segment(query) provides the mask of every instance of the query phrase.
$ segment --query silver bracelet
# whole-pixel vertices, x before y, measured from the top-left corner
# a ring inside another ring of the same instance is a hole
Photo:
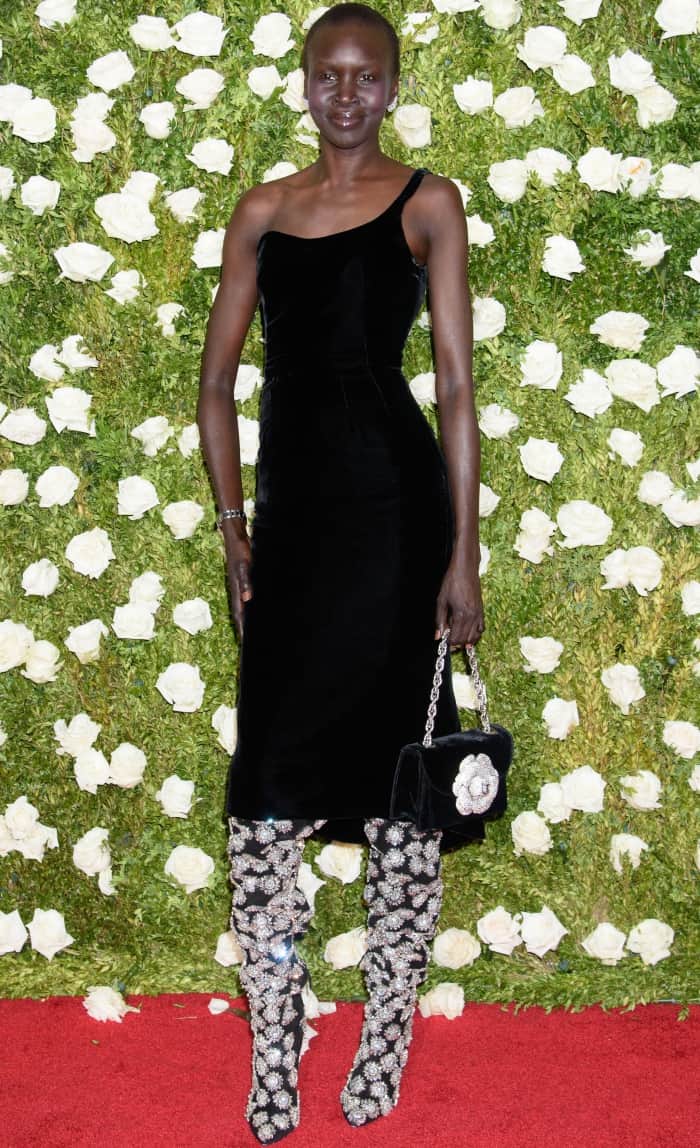
[[[236,518],[241,518],[245,524],[247,521],[247,516],[244,510],[236,508],[228,508],[219,512],[216,517],[216,525],[218,529],[222,530],[222,524],[225,519]]]

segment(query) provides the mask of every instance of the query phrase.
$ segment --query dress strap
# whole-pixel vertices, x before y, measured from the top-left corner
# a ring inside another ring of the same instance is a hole
[[[414,193],[422,180],[423,176],[429,169],[422,167],[415,170],[405,187],[394,202],[392,206],[395,210],[399,211],[408,198]]]

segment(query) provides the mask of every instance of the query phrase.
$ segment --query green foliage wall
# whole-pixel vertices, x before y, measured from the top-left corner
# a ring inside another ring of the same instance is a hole
[[[692,758],[697,705],[697,542],[692,523],[700,432],[692,365],[689,382],[644,409],[620,389],[608,407],[592,417],[579,412],[564,397],[587,369],[603,375],[613,359],[631,358],[655,366],[697,335],[699,171],[691,147],[697,139],[697,35],[663,37],[651,3],[603,1],[599,14],[576,25],[556,3],[524,2],[519,20],[504,30],[488,26],[485,9],[430,13],[438,34],[426,43],[404,33],[399,107],[417,104],[430,111],[431,142],[408,147],[393,113],[382,128],[381,147],[399,161],[457,179],[471,193],[465,212],[493,225],[494,241],[471,249],[470,284],[476,307],[496,299],[506,311],[501,331],[476,343],[474,367],[478,411],[495,402],[517,415],[520,424],[505,438],[482,437],[482,480],[501,500],[480,522],[486,631],[478,651],[492,718],[512,728],[516,743],[508,814],[489,828],[487,841],[445,859],[446,894],[441,925],[476,932],[477,921],[501,904],[511,914],[551,909],[569,932],[542,957],[520,945],[507,955],[483,945],[478,960],[453,972],[431,964],[429,986],[446,979],[462,984],[467,998],[552,1004],[692,998],[698,986],[698,777]],[[229,903],[222,810],[228,755],[211,720],[231,726],[238,654],[210,485],[200,452],[178,450],[177,438],[195,419],[201,353],[223,229],[239,196],[280,161],[302,168],[315,160],[318,148],[295,138],[300,114],[281,99],[283,87],[264,100],[248,87],[250,69],[276,64],[282,77],[298,68],[308,6],[285,3],[295,45],[277,59],[254,53],[251,32],[268,7],[255,2],[205,4],[228,30],[219,55],[197,58],[175,48],[150,52],[136,45],[128,31],[142,12],[174,24],[196,9],[189,3],[86,0],[67,26],[43,27],[28,3],[3,8],[0,85],[24,85],[55,108],[56,125],[41,142],[26,138],[1,119],[0,240],[0,396],[8,414],[29,407],[48,424],[38,442],[17,442],[0,422],[0,469],[27,475],[27,495],[1,507],[0,618],[59,648],[60,666],[51,681],[32,680],[21,661],[0,672],[0,813],[24,794],[58,838],[41,861],[25,857],[0,834],[0,910],[28,922],[36,908],[59,910],[74,941],[49,960],[29,945],[0,957],[3,994],[83,993],[90,984],[111,983],[128,992],[196,989],[237,991],[236,972],[213,961],[218,936],[228,928]],[[363,993],[358,969],[333,970],[322,956],[327,939],[365,922],[360,879],[346,885],[327,876],[304,948],[321,998],[349,998]],[[539,853],[514,849],[514,821],[537,808],[541,787],[587,764],[606,781],[603,808],[549,824],[552,846]],[[147,763],[139,784],[78,788],[70,754],[60,754],[54,725],[82,712],[102,727],[93,746],[107,757],[125,741],[143,751]],[[584,499],[609,515],[613,526],[604,543],[562,546],[559,534],[538,562],[521,557],[515,544],[524,511],[537,507],[555,523],[562,505]],[[115,50],[127,53],[134,76],[108,92],[114,145],[78,160],[70,122],[78,100],[101,91],[86,75],[94,61]],[[119,192],[136,170],[159,177],[150,205],[158,229],[151,237],[129,243],[106,232],[94,205],[101,196]],[[516,51],[528,28],[552,24],[566,32],[568,50],[589,63],[596,85],[570,95],[547,67],[532,72]],[[643,56],[678,103],[671,118],[641,128],[634,97],[612,86],[607,59],[629,49]],[[648,918],[673,928],[670,955],[649,965],[631,951],[611,966],[588,954],[581,944],[602,921],[626,933]],[[494,97],[512,87],[531,86],[545,111],[523,127],[508,127],[492,106],[472,116],[459,108],[452,88],[471,77],[492,81]],[[571,166],[549,187],[532,174],[519,200],[505,203],[487,182],[491,165],[546,146],[568,157]],[[654,179],[642,195],[593,189],[579,174],[578,160],[595,147],[650,161]],[[115,608],[127,602],[132,580],[150,570],[161,576],[164,592],[150,639],[120,639],[111,627]],[[604,589],[600,562],[616,548],[650,547],[663,562],[659,585],[641,594],[631,584]],[[94,826],[108,829],[115,893],[107,895],[72,861],[74,844]],[[50,379],[30,364],[38,349],[80,333],[96,364]],[[169,664],[198,665],[205,691],[199,708],[177,712],[155,685]],[[54,427],[46,401],[64,385],[89,392],[96,433]],[[107,532],[115,556],[98,578],[79,573],[65,554],[71,538],[98,527]],[[649,322],[638,352],[607,346],[589,328],[607,311],[636,312]],[[562,377],[553,389],[521,385],[523,354],[534,339],[555,343],[562,356]],[[208,885],[189,894],[163,868],[178,844],[202,849],[214,862]],[[61,274],[56,252],[73,243],[93,243],[114,257],[105,273],[81,282]],[[637,495],[643,473],[659,471],[687,495],[685,526]],[[224,85],[209,107],[189,111],[175,84],[197,66],[217,69]],[[134,474],[153,483],[160,502],[135,521],[118,513],[118,483]],[[531,437],[557,444],[564,462],[548,482],[528,474],[517,450]],[[622,713],[600,676],[616,663],[635,666],[645,694]],[[548,236],[574,240],[586,269],[564,280],[542,269]],[[51,465],[71,468],[79,483],[66,505],[42,506],[34,483]],[[166,817],[155,795],[172,773],[194,782],[196,799],[187,818]],[[639,810],[624,800],[620,780],[644,768],[663,786],[658,809]],[[564,649],[552,673],[526,672],[521,637],[554,637]],[[98,659],[84,664],[63,644],[71,629],[93,619],[105,623]],[[222,139],[234,148],[229,172],[207,171],[188,158],[199,141]],[[426,321],[410,334],[404,365],[407,380],[433,369]],[[61,184],[56,205],[36,215],[22,200],[21,186],[37,174]],[[662,234],[669,250],[648,271],[626,254],[643,227]],[[556,696],[576,704],[579,721],[564,738],[550,737],[542,709]],[[191,635],[171,619],[174,607],[197,597],[209,603],[213,626]],[[161,511],[187,499],[205,512],[191,537],[175,538]],[[130,431],[155,416],[165,416],[176,434],[150,457]],[[22,575],[42,558],[58,566],[59,584],[47,595],[24,594]],[[151,138],[138,117],[145,105],[172,100],[176,110],[166,139]],[[610,864],[611,838],[634,834],[648,845],[637,868]],[[165,202],[166,194],[194,185],[203,193],[189,221],[179,222]],[[645,449],[630,466],[607,443],[614,427],[640,434]],[[124,306],[106,293],[113,274],[134,269],[146,280]],[[685,195],[664,198],[657,175],[669,163],[685,165]],[[262,367],[259,320],[255,318],[241,362]],[[683,722],[683,753],[663,739],[667,722]],[[179,303],[172,334],[164,333],[156,309]],[[240,417],[256,420],[259,390],[237,403]],[[399,29],[408,11],[394,2],[380,7]],[[243,465],[246,498],[254,493],[254,465]],[[17,643],[17,630],[4,626],[0,652]],[[278,679],[291,672],[280,641]],[[437,433],[437,408],[428,402],[424,412]],[[310,842],[304,858],[313,864],[321,844]],[[464,726],[476,724],[474,710],[464,708]],[[15,474],[0,489],[18,489]]]

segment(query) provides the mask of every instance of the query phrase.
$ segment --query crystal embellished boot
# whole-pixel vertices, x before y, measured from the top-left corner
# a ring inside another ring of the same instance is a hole
[[[302,992],[309,979],[307,968],[295,950],[294,939],[304,934],[312,915],[306,898],[296,885],[305,837],[324,823],[287,820],[250,821],[229,817],[229,838],[230,880],[234,887],[230,922],[245,956],[239,976],[248,999],[253,1036],[252,1083],[245,1115],[256,1138],[266,1145],[282,1139],[299,1124],[300,1107],[297,1081],[306,1020]]]
[[[440,831],[419,831],[412,823],[371,818],[364,826],[370,847],[364,896],[369,907],[367,950],[360,963],[369,995],[365,1008],[360,1045],[340,1099],[343,1111],[349,1123],[357,1127],[391,1111],[398,1102],[402,1073],[407,1060],[418,989],[425,977],[442,901]]]

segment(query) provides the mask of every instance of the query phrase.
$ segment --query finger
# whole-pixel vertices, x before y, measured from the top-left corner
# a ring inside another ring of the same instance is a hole
[[[439,600],[436,612],[436,628],[434,636],[438,640],[442,635],[447,626],[447,614],[446,605]]]

